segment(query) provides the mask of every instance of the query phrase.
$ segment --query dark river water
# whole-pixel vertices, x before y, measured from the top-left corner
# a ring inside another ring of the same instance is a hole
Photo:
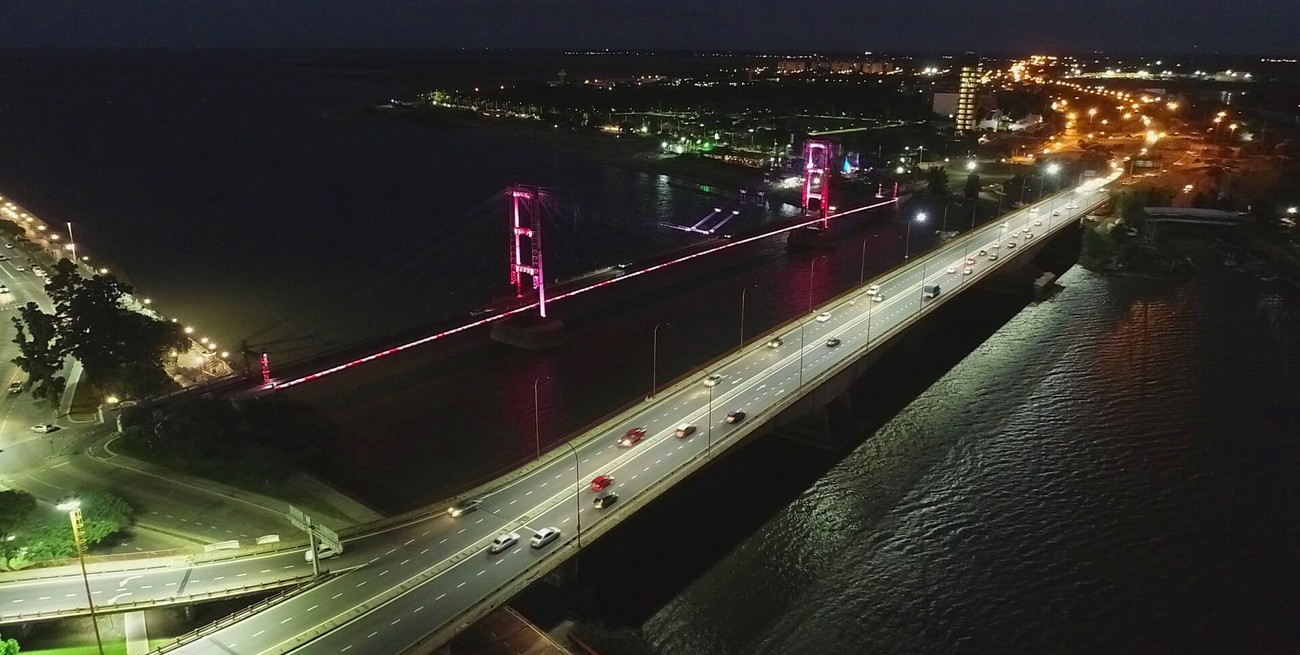
[[[1300,309],[1267,286],[1221,266],[1202,252],[1200,275],[1185,284],[1107,279],[1075,267],[1063,277],[1064,291],[1049,301],[1027,307],[880,427],[871,438],[800,491],[784,506],[643,621],[644,631],[660,653],[714,655],[810,653],[1295,653],[1300,646],[1300,513],[1296,480],[1300,462]]]
[[[431,89],[437,77],[438,58],[377,53],[87,51],[73,53],[16,51],[0,56],[0,191],[52,223],[73,222],[81,252],[130,280],[165,315],[178,318],[222,344],[267,343],[278,360],[463,315],[507,291],[508,206],[500,192],[517,182],[551,190],[545,224],[548,278],[561,278],[702,241],[703,236],[661,227],[665,224],[692,225],[719,204],[719,198],[671,183],[667,177],[626,170],[493,137],[488,130],[431,128],[389,118],[369,107]],[[751,207],[727,229],[753,227],[780,215]]]

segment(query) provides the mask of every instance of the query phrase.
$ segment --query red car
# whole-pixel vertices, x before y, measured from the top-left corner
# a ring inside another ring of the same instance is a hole
[[[614,477],[607,475],[600,475],[593,479],[590,486],[592,491],[599,492],[614,483]]]
[[[646,428],[638,427],[630,429],[619,441],[618,444],[621,447],[629,447],[636,444],[646,436]]]

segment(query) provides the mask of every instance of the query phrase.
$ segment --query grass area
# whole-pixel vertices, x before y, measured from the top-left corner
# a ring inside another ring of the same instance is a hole
[[[99,655],[99,651],[95,643],[85,645],[66,646],[54,648],[34,650],[29,650],[24,647],[21,651],[22,655]],[[114,642],[104,641],[104,655],[126,655],[126,646],[124,642]],[[150,646],[154,647],[152,640]]]

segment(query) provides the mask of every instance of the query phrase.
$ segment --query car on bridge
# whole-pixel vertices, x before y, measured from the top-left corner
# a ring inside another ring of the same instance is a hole
[[[679,438],[684,438],[693,434],[697,429],[695,425],[691,424],[680,424],[675,431],[675,436]]]
[[[1014,249],[1016,245],[1014,241],[1009,241],[1004,245],[1009,249]]]
[[[457,518],[463,515],[477,510],[482,502],[481,499],[468,499],[458,502],[449,508],[447,513],[453,518]]]
[[[734,424],[743,421],[746,416],[746,412],[737,410],[728,413],[725,419],[727,423]]]
[[[774,349],[780,348],[783,344],[783,340],[780,337],[771,339],[766,343],[767,347]]]
[[[530,541],[530,547],[536,549],[542,548],[559,538],[561,533],[559,529],[554,527],[545,527],[534,534]]]
[[[842,343],[841,339],[837,338],[831,338],[826,341],[826,346],[831,348],[838,347]]]
[[[1024,236],[1024,240],[1029,240],[1033,238],[1034,234],[1031,232],[1026,232]]]
[[[874,296],[881,292],[881,288],[879,284],[873,284],[868,287],[866,291],[868,295]]]
[[[622,438],[618,442],[618,446],[623,447],[629,447],[638,443],[646,436],[646,431],[644,427],[636,427],[628,430]]]
[[[514,545],[519,541],[520,537],[518,533],[511,532],[499,535],[493,541],[489,547],[489,552],[493,554],[501,553]]]
[[[715,373],[707,376],[703,382],[704,386],[709,387],[713,387],[718,385],[723,379],[723,375]]]
[[[317,544],[316,548],[315,559],[323,560],[333,558],[341,554],[341,551],[337,550],[330,546],[325,544]],[[314,558],[312,550],[310,549],[304,551],[304,558],[306,562],[312,562]]]
[[[593,501],[593,506],[597,509],[604,509],[610,507],[618,500],[619,496],[613,492],[608,492],[597,497]]]
[[[816,318],[816,322],[821,322],[823,323],[829,321],[831,317],[831,312],[823,312],[818,314]]]
[[[947,273],[950,274],[956,274],[957,270],[956,266],[952,266],[947,269]]]
[[[613,476],[606,475],[602,474],[593,479],[590,486],[592,491],[598,492],[613,484],[615,480]]]

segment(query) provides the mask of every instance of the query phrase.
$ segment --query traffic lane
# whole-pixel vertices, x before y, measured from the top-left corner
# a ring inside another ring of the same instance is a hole
[[[519,529],[520,541],[502,553],[492,554],[485,548],[481,553],[467,558],[441,575],[422,584],[367,615],[367,620],[354,620],[292,652],[298,653],[399,652],[455,618],[490,592],[525,572],[539,561],[578,538],[576,527],[579,514],[585,529],[604,519],[604,512],[593,507],[592,502],[597,494],[580,491],[558,501]],[[697,456],[702,446],[696,437],[673,439],[659,439],[612,471],[617,478],[613,488],[627,499],[642,492],[680,464],[690,453],[674,458],[673,453],[692,449]],[[528,545],[534,531],[553,526],[561,530],[562,537],[544,548],[534,549]],[[695,416],[686,416],[684,420],[695,420]]]

